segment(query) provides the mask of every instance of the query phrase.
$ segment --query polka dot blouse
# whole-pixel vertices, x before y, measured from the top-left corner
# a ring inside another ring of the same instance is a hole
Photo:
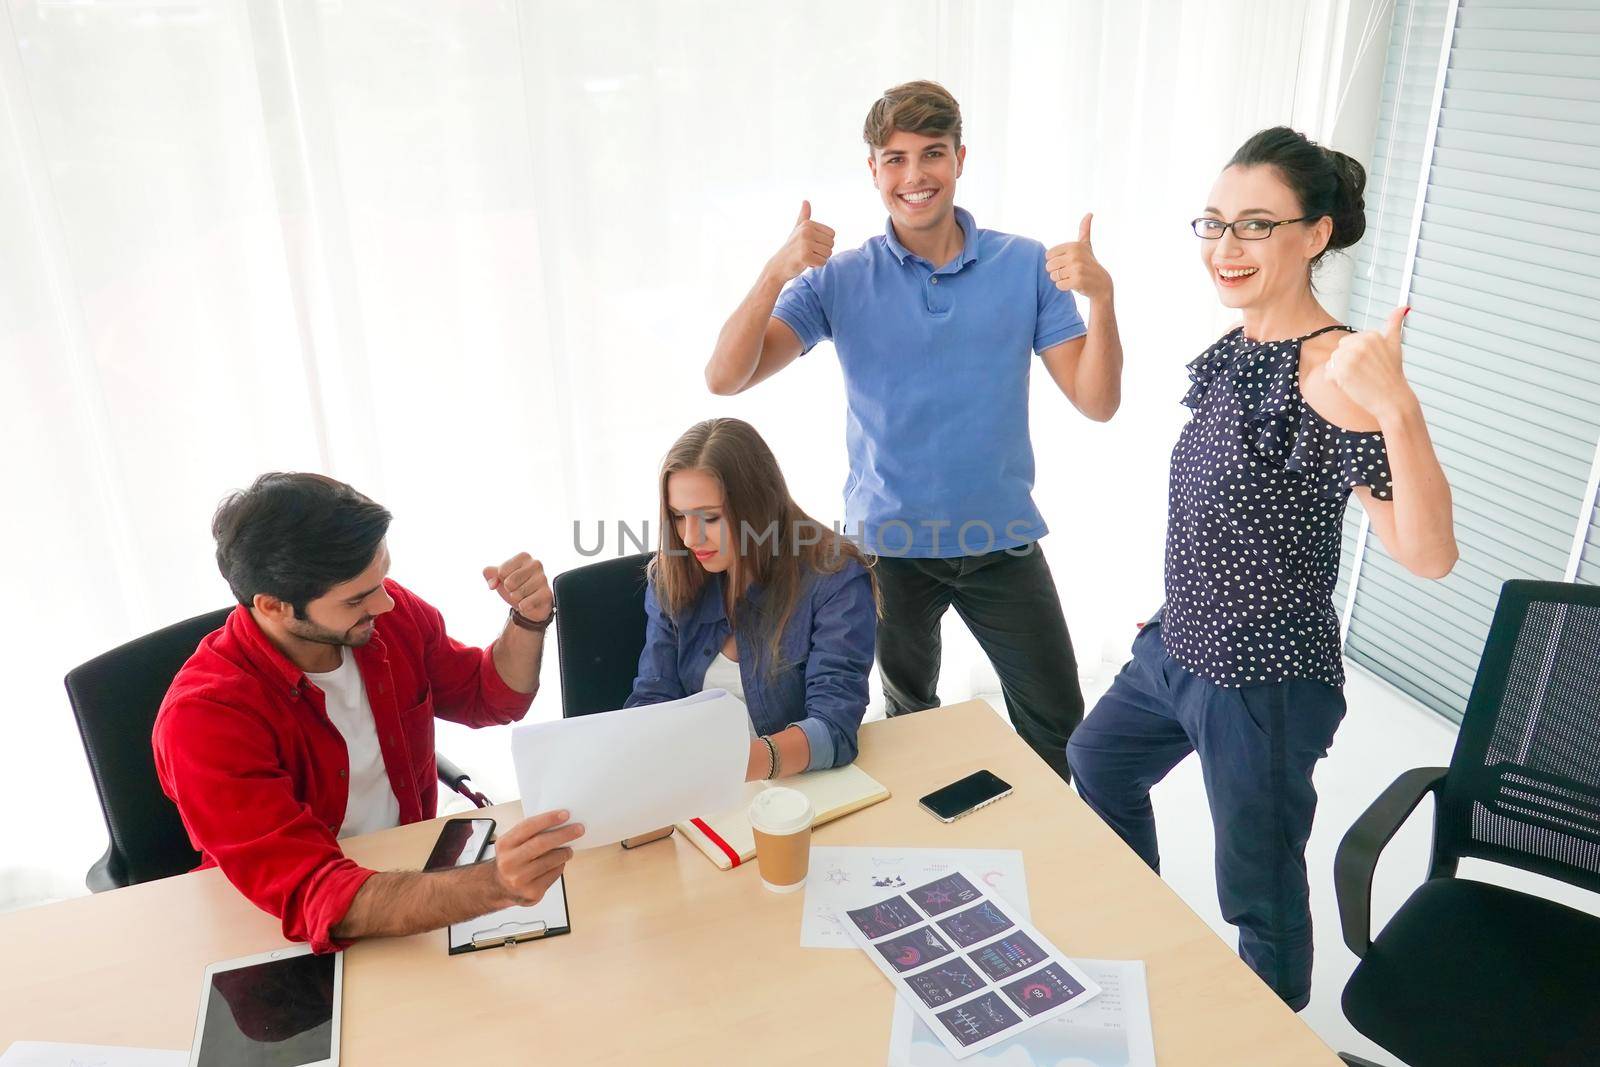
[[[1179,437],[1171,461],[1162,635],[1167,652],[1182,666],[1219,686],[1236,687],[1305,677],[1339,687],[1344,679],[1337,613],[1331,600],[1338,575],[1342,520],[1351,486],[1367,485],[1376,499],[1392,500],[1392,482],[1382,433],[1350,432],[1328,423],[1304,402],[1298,389],[1301,342],[1325,332],[1350,328],[1334,326],[1292,340],[1258,343],[1234,329],[1188,366],[1192,386],[1182,402],[1195,412]]]

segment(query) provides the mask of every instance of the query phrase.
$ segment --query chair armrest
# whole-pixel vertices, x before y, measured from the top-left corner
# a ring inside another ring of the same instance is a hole
[[[1371,891],[1374,872],[1382,850],[1425,796],[1443,783],[1449,768],[1444,767],[1423,767],[1405,771],[1362,813],[1341,840],[1334,860],[1334,880],[1344,942],[1360,958],[1371,948]]]
[[[485,795],[472,788],[470,784],[471,779],[462,769],[441,753],[436,753],[436,765],[439,780],[455,792],[466,798],[479,808],[489,807],[493,804]]]

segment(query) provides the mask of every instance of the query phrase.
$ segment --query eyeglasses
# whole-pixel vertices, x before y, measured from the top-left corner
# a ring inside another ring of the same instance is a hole
[[[1254,218],[1237,220],[1229,223],[1210,217],[1202,217],[1192,220],[1191,227],[1196,235],[1207,240],[1218,240],[1231,228],[1237,240],[1246,241],[1266,240],[1277,227],[1299,222],[1312,221],[1313,217],[1307,217],[1278,221]]]

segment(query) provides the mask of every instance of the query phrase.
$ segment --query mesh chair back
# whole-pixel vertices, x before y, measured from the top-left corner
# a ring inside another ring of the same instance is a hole
[[[643,553],[591,564],[559,574],[552,585],[556,609],[563,718],[620,709],[631,693],[645,639],[646,614],[644,605],[648,566],[655,553]]]
[[[1503,586],[1440,801],[1435,867],[1468,855],[1530,870],[1593,890],[1600,890],[1600,587],[1548,582],[1512,581]]]
[[[94,885],[95,874],[107,875],[111,886],[127,886],[192,870],[201,859],[190,843],[175,805],[163,793],[156,773],[152,747],[152,730],[160,704],[175,676],[206,635],[220,628],[233,609],[226,608],[189,619],[144,636],[88,661],[67,674],[65,684],[106,822],[110,845],[101,867],[91,876],[91,888],[108,888]]]

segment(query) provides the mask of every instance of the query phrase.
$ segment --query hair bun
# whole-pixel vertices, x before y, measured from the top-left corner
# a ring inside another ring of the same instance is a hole
[[[1337,179],[1329,212],[1333,227],[1328,248],[1343,249],[1356,244],[1364,234],[1366,223],[1364,199],[1366,180],[1366,169],[1354,158],[1340,151],[1321,147],[1333,168]]]

